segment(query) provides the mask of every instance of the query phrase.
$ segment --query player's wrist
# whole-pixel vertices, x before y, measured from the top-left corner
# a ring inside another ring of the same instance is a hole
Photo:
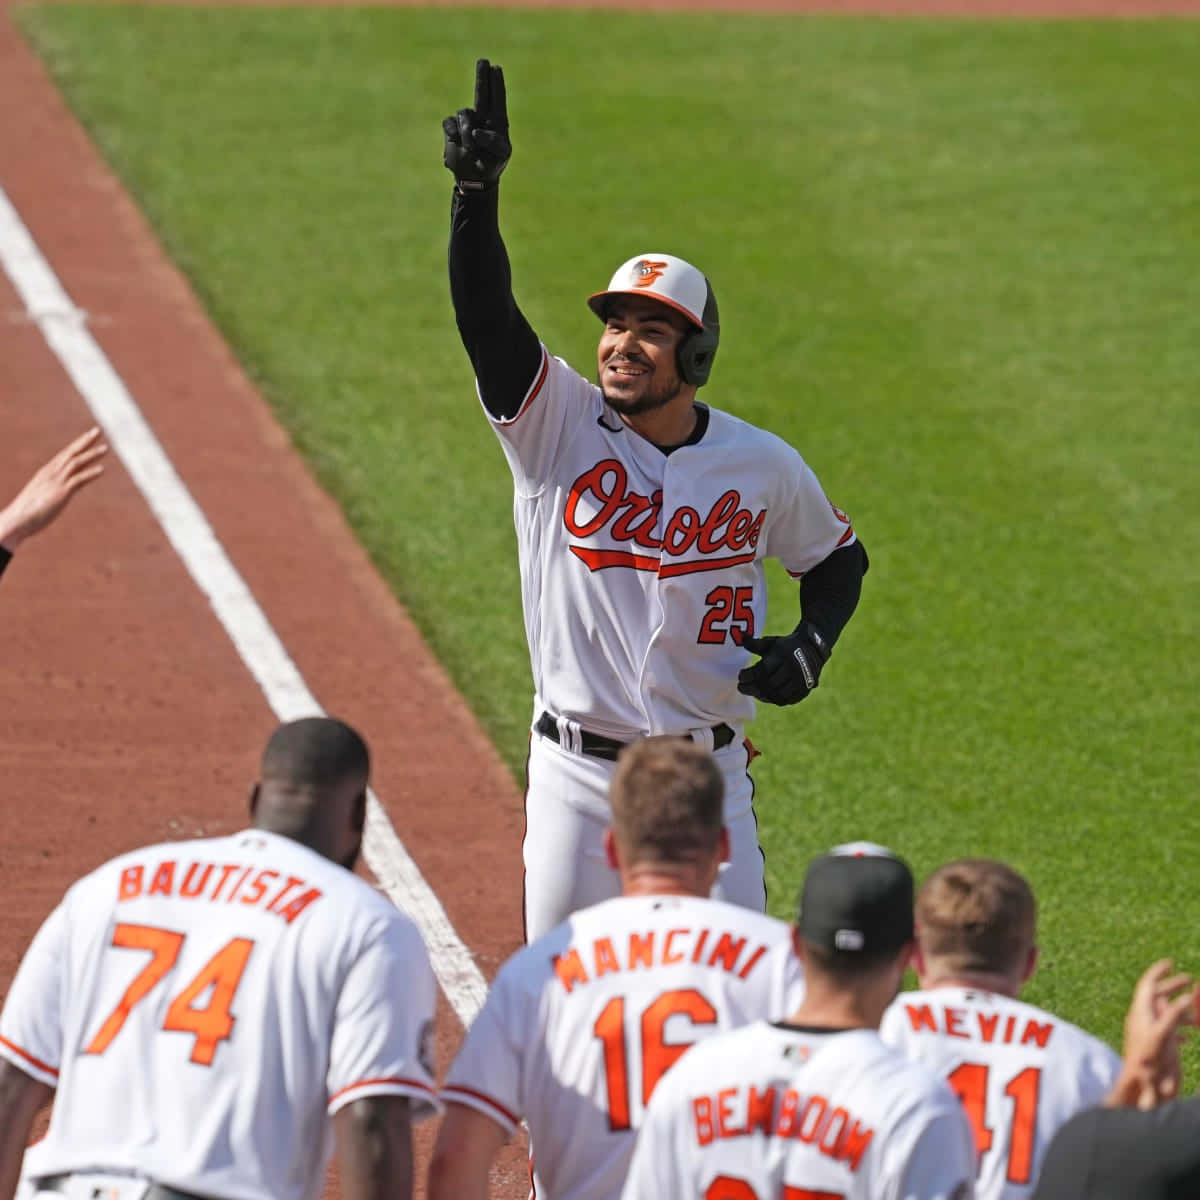
[[[828,662],[832,652],[832,644],[829,638],[810,621],[802,619],[794,631],[794,636],[801,640],[817,657],[821,666]]]
[[[0,550],[6,551],[11,555],[25,538],[20,523],[7,519],[5,513],[0,510]]]
[[[1146,1074],[1141,1070],[1124,1065],[1103,1102],[1103,1107],[1138,1107],[1144,1089],[1147,1083]]]
[[[474,197],[497,189],[499,180],[489,181],[462,179],[455,179],[454,189],[458,196],[466,198]]]

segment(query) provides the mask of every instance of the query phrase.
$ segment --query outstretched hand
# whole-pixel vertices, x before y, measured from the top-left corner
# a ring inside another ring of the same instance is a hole
[[[39,469],[8,506],[0,511],[0,545],[12,552],[20,542],[35,534],[55,520],[75,493],[104,472],[100,460],[108,451],[99,428],[93,428],[69,444]]]
[[[476,66],[474,107],[462,109],[442,122],[445,139],[444,164],[452,172],[460,189],[467,191],[480,191],[494,187],[513,153],[509,138],[505,86],[502,68],[491,64],[488,59],[478,59]]]
[[[1146,1109],[1175,1098],[1178,1094],[1181,1072],[1179,1041],[1182,1026],[1196,1024],[1197,985],[1186,973],[1172,974],[1172,962],[1165,958],[1147,968],[1136,985],[1124,1023],[1124,1053],[1121,1073],[1105,1103],[1110,1106],[1134,1106]]]

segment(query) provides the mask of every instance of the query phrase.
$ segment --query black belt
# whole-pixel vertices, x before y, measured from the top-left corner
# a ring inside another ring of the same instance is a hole
[[[582,753],[590,756],[612,761],[616,759],[620,751],[628,743],[602,735],[581,730],[580,743]],[[534,731],[556,743],[560,742],[557,720],[549,712],[543,712],[534,725]],[[726,724],[722,723],[712,727],[713,741],[713,750],[720,750],[731,744],[736,736],[734,730]]]
[[[143,1200],[209,1200],[209,1198],[203,1197],[158,1183],[150,1183]],[[63,1193],[68,1191],[69,1182],[73,1177],[71,1173],[63,1173],[32,1180],[36,1191],[45,1191]],[[130,1175],[130,1182],[137,1182],[136,1177]],[[109,1174],[98,1170],[95,1174]]]

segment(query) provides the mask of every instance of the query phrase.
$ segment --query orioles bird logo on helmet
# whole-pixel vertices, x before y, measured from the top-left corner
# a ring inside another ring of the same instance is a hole
[[[667,262],[652,260],[642,259],[635,263],[633,268],[634,286],[640,288],[645,288],[649,287],[664,274],[668,266]]]

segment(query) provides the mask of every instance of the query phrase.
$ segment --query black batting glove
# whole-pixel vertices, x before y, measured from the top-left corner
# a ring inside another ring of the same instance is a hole
[[[831,650],[825,638],[810,622],[802,621],[793,633],[784,637],[743,638],[742,647],[762,656],[759,661],[741,670],[738,679],[738,691],[761,701],[781,706],[795,704],[805,699],[818,685],[820,672],[830,656]]]
[[[491,65],[487,59],[478,59],[476,66],[475,100],[473,108],[464,108],[442,122],[445,139],[444,163],[454,176],[459,189],[464,192],[487,190],[495,186],[513,151],[509,139],[505,88],[502,67]]]

